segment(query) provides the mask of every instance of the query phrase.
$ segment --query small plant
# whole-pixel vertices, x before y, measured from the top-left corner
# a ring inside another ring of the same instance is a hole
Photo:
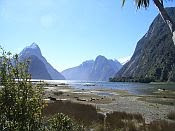
[[[59,113],[55,115],[50,118],[48,122],[49,128],[49,130],[54,131],[81,131],[85,130],[83,128],[83,126],[79,126],[73,122],[74,121],[67,116],[62,113]]]

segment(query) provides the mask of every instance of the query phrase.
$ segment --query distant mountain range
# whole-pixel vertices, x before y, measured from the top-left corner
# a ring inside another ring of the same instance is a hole
[[[124,65],[120,71],[116,74],[115,79],[118,79],[123,77],[132,78],[150,78],[157,81],[175,81],[175,47],[172,40],[172,35],[169,30],[168,26],[165,24],[160,15],[158,15],[154,20],[150,26],[148,31],[138,42],[134,53],[130,60]],[[173,20],[175,21],[175,8],[171,7],[166,9]]]
[[[29,46],[28,46],[21,51],[19,55],[19,59],[22,61],[28,59],[30,60],[29,71],[29,72],[32,76],[33,79],[42,79],[57,80],[61,80],[59,79],[63,80],[65,79],[63,75],[62,75],[48,63],[46,59],[43,57],[40,49],[36,43],[33,43]]]
[[[94,62],[93,60],[88,60],[90,61],[86,61],[81,64],[81,65],[71,68],[65,70],[61,72],[67,80],[88,80],[89,78],[89,74],[92,70],[92,69]]]
[[[108,59],[103,56],[99,55],[95,60],[91,60],[83,62],[81,65],[68,69],[65,70],[61,72],[64,75],[66,79],[71,80],[83,80],[100,81],[108,81],[110,77],[112,77],[119,71],[122,66],[117,60],[113,61]]]

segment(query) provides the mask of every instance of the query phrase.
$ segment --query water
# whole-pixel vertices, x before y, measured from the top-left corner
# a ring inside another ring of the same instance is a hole
[[[45,80],[45,82],[54,84],[58,84],[63,83],[67,84],[73,88],[80,89],[86,89],[90,90],[101,89],[107,89],[116,90],[114,89],[122,90],[126,90],[130,92],[130,93],[142,95],[147,94],[151,94],[159,89],[162,89],[171,90],[175,91],[175,84],[159,83],[147,84],[149,83],[138,83],[120,82],[114,82],[96,81],[88,81],[70,80]]]

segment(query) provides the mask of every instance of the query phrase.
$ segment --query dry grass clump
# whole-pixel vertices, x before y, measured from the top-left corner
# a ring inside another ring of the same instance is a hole
[[[84,125],[85,126],[87,130],[93,129],[95,131],[144,131],[174,131],[175,129],[175,123],[165,121],[154,121],[149,124],[145,124],[145,120],[142,116],[141,114],[134,114],[123,112],[116,112],[108,113],[107,112],[106,117],[102,114],[98,113],[95,107],[96,106],[91,105],[78,103],[74,103],[69,101],[57,101],[53,103],[49,103],[47,107],[43,110],[45,116],[48,118],[53,115],[59,113],[63,113],[67,115],[75,121],[80,125]],[[169,113],[173,120],[175,118],[171,116],[175,114],[172,112]]]
[[[172,112],[168,113],[167,117],[172,120],[175,120],[175,111],[170,111]]]
[[[147,128],[148,131],[175,131],[175,123],[171,123],[167,121],[163,120],[159,121],[155,121],[151,122]]]
[[[53,115],[57,113],[63,113],[74,119],[78,122],[82,124],[82,122],[85,126],[89,126],[93,124],[91,123],[103,123],[104,115],[99,113],[97,113],[95,106],[87,104],[74,103],[69,101],[57,101],[53,103],[49,103],[47,107],[43,110],[44,114],[44,116],[46,116],[48,117]]]
[[[122,130],[135,131],[140,131],[144,129],[145,121],[143,117],[141,116],[143,115],[137,114],[131,114],[124,112],[114,112],[112,113],[108,113],[106,119],[106,129],[107,131],[116,130],[120,130],[118,129]]]
[[[124,112],[112,112],[114,113],[107,114],[106,123],[106,131],[120,130],[125,131],[175,131],[175,123],[166,121],[165,120],[155,121],[154,121],[147,125],[146,126],[145,121],[141,114],[131,114]],[[173,118],[174,112],[170,112],[172,119]]]

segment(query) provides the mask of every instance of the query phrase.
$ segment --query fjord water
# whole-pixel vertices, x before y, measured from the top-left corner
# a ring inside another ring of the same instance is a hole
[[[175,83],[138,83],[120,82],[115,82],[97,81],[92,81],[68,80],[43,80],[46,82],[50,84],[58,84],[63,83],[68,84],[71,88],[80,89],[85,89],[92,90],[99,89],[116,90],[126,90],[130,93],[138,95],[142,95],[146,94],[148,95],[153,93],[154,92],[158,91],[158,89],[174,90],[175,92]]]

